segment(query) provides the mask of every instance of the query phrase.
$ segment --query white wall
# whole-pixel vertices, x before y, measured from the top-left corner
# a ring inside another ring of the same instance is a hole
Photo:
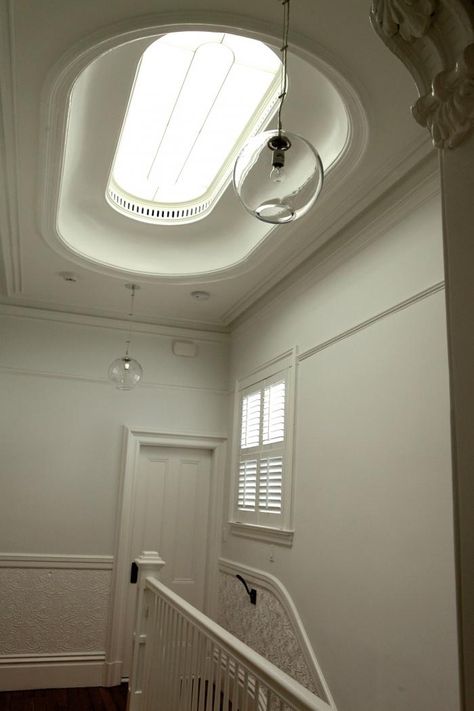
[[[444,293],[437,284],[443,280],[440,207],[433,197],[399,219],[398,224],[385,228],[380,221],[380,235],[321,279],[310,276],[252,317],[233,334],[232,373],[235,379],[296,343],[300,353],[319,345],[323,346],[299,362],[297,378],[294,517],[295,537],[292,549],[251,541],[227,533],[222,548],[223,556],[272,573],[281,579],[296,603],[339,711],[454,711],[459,708],[458,696],[448,382]],[[393,308],[391,312],[358,329],[361,324]],[[425,295],[402,304],[426,289]]]
[[[126,330],[107,326],[106,321],[77,317],[68,317],[3,306],[0,315],[0,389],[3,405],[0,411],[0,446],[2,461],[0,472],[0,573],[13,583],[2,587],[0,629],[9,632],[8,656],[0,654],[0,688],[4,666],[17,654],[84,654],[98,653],[104,656],[111,575],[120,484],[123,426],[166,431],[226,435],[228,349],[225,335],[194,333],[199,352],[195,358],[176,357],[172,353],[172,330],[135,326],[132,354],[144,365],[144,381],[134,391],[118,391],[106,379],[108,363],[123,353]],[[55,609],[57,594],[67,601],[71,620],[76,609],[78,619],[64,631],[67,642],[58,650],[55,617],[43,611]],[[95,630],[84,648],[84,628]],[[95,601],[86,599],[86,582]],[[90,610],[91,620],[85,619],[84,610]],[[177,330],[175,337],[184,338]]]

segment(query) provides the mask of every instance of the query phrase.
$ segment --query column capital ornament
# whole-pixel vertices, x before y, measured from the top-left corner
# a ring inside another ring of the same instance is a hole
[[[434,145],[438,148],[455,148],[474,131],[474,2],[470,0],[373,0],[370,12],[370,20],[373,28],[385,44],[406,66],[416,83],[420,97],[411,109],[415,120],[430,131]]]

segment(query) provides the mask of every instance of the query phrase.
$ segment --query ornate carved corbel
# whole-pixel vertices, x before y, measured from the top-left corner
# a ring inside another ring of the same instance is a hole
[[[396,54],[412,74],[420,95],[412,110],[415,120],[430,131],[434,145],[439,148],[455,148],[474,130],[474,2],[470,0],[373,0],[370,15],[371,24],[384,43]]]
[[[456,65],[454,70],[441,72],[434,77],[431,93],[421,97],[412,108],[412,112],[416,121],[430,130],[434,145],[439,148],[453,148],[460,144],[473,128],[474,122],[474,44],[470,44],[465,50],[461,59]]]
[[[417,38],[422,37],[428,30],[431,24],[433,15],[437,6],[437,0],[375,0],[372,5],[371,14],[373,20],[380,28],[382,33],[389,37],[399,33],[404,40],[410,42]]]

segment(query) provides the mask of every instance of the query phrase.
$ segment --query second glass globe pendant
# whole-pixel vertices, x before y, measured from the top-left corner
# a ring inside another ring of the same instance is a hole
[[[318,152],[307,140],[295,134],[282,130],[282,107],[287,94],[287,60],[290,0],[283,0],[284,14],[284,23],[282,51],[282,86],[278,116],[278,128],[258,134],[248,141],[239,155],[234,167],[233,181],[235,189],[242,203],[249,213],[263,221],[275,224],[288,223],[306,214],[315,202],[321,190],[323,182],[323,168]]]
[[[108,369],[108,377],[111,382],[115,384],[116,388],[120,390],[131,390],[141,381],[143,374],[143,370],[141,364],[136,360],[129,356],[129,350],[131,345],[132,325],[132,321],[130,321],[128,336],[126,343],[126,350],[125,355],[114,360],[110,365]],[[125,284],[125,288],[129,289],[131,293],[131,298],[129,318],[132,319],[134,311],[134,299],[136,290],[140,288],[137,284]]]

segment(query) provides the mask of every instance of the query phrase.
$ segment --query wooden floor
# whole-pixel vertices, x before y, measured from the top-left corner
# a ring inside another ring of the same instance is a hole
[[[88,688],[56,689],[44,690],[22,691],[0,692],[0,711],[125,711],[127,698],[127,685],[123,684],[120,686],[105,688],[100,687]]]

